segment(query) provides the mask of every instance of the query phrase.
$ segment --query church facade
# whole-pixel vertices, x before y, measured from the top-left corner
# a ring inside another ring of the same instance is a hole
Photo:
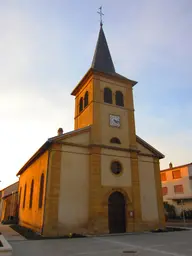
[[[70,233],[89,234],[132,232],[148,230],[155,228],[163,228],[165,224],[161,187],[159,161],[165,156],[135,134],[135,125],[133,95],[133,88],[136,82],[116,73],[102,26],[101,26],[98,39],[91,67],[71,93],[75,98],[75,106],[74,131],[63,133],[62,129],[58,129],[58,135],[47,140],[18,172],[19,180],[19,223],[40,233],[44,236],[62,236]]]

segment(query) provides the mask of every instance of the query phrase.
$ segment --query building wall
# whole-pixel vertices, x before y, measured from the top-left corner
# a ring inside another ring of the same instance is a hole
[[[77,136],[72,136],[65,139],[64,140],[65,143],[71,143],[83,145],[87,145],[89,144],[89,140],[90,134],[89,132],[85,132],[81,133],[76,135]]]
[[[89,155],[88,148],[75,147],[63,145],[62,148],[62,152],[60,184],[59,205],[58,218],[59,234],[67,234],[71,232],[82,233],[87,231],[88,225],[88,203],[89,195],[88,197],[89,187]]]
[[[18,214],[18,193],[16,192],[12,194],[11,193],[8,197],[7,195],[4,199],[1,200],[3,201],[2,206],[2,212],[1,221],[6,221],[10,218],[14,218],[14,217],[16,218]]]
[[[12,213],[11,210],[13,205],[17,203],[15,200],[15,196],[18,190],[18,186],[19,182],[15,182],[9,186],[3,189],[2,189],[1,193],[0,210],[0,221],[2,221],[9,218],[8,217],[9,215],[10,217]],[[10,197],[12,200],[12,204],[10,204]],[[16,213],[13,215],[16,216]],[[13,196],[10,195],[14,194],[13,195]],[[9,200],[8,198],[9,195]],[[11,205],[11,209],[10,207]],[[17,199],[17,196],[16,197]]]
[[[41,232],[42,227],[43,223],[44,203],[45,199],[46,183],[47,172],[48,160],[48,152],[47,150],[44,154],[39,157],[36,161],[32,163],[32,165],[27,168],[23,174],[21,174],[19,181],[19,192],[20,194],[20,189],[22,189],[21,196],[19,193],[19,203],[20,201],[19,210],[19,224],[23,226],[31,228],[36,231]],[[39,200],[40,178],[42,174],[42,173],[44,174],[44,178],[45,184],[44,182],[43,204],[42,208],[39,208]],[[33,200],[31,210],[29,207],[31,184],[31,183],[33,179],[34,181]],[[25,208],[23,208],[24,190],[25,184],[27,185],[26,194],[25,204]]]
[[[168,194],[163,196],[164,200],[165,201],[169,200],[173,198],[181,198],[192,197],[192,180],[189,179],[189,175],[188,166],[183,166],[185,167],[171,169],[164,172],[165,174],[166,172],[166,181],[162,181],[162,187],[167,187],[168,189]],[[174,192],[174,185],[183,185],[184,191],[183,191],[184,193],[179,194]],[[175,170],[180,170],[181,174],[181,178],[177,179],[173,179],[172,171],[177,171]]]
[[[131,187],[132,183],[131,182],[131,166],[130,153],[128,152],[106,149],[102,149],[101,152],[101,184],[102,186],[121,187]],[[111,171],[111,163],[116,160],[120,162],[122,166],[123,169],[122,174],[118,175],[114,175]]]
[[[2,210],[3,203],[2,196],[2,191],[0,191],[0,220],[1,222]]]
[[[18,186],[19,182],[18,181],[14,183],[3,189],[2,190],[2,198],[7,196],[13,193],[14,192],[18,191]]]
[[[133,101],[132,88],[131,84],[127,83],[123,83],[119,81],[115,81],[106,77],[97,75],[94,79],[94,100],[95,98],[94,106],[94,110],[93,125],[92,134],[93,132],[92,139],[93,143],[97,143],[106,145],[111,146],[110,139],[113,137],[118,137],[122,143],[118,146],[124,148],[125,148],[133,144],[136,145],[135,128],[134,116]],[[120,120],[121,124],[119,128],[115,128],[110,126],[109,122],[109,118],[110,114],[112,114],[120,116]],[[113,102],[110,104],[104,102],[104,88],[111,88],[112,92]],[[124,101],[124,107],[117,106],[115,102],[115,95],[116,91],[120,91],[123,93]]]
[[[93,120],[93,78],[89,79],[78,93],[76,96],[75,101],[75,129],[83,128],[84,127],[92,124]],[[79,109],[79,106],[80,98],[83,97],[83,99],[86,92],[87,90],[88,92],[88,106],[81,111],[80,113]]]
[[[116,191],[122,193],[125,199],[126,205],[126,228],[127,232],[137,231],[137,226],[133,218],[129,216],[129,212],[134,210],[133,197],[133,190],[131,186],[129,186],[132,181],[128,180],[126,185],[122,180],[119,175],[116,180],[111,177],[110,171],[110,165],[105,165],[105,161],[109,163],[110,159],[107,158],[106,153],[111,156],[116,155],[116,159],[122,161],[122,152],[118,151],[114,152],[113,150],[102,149],[98,146],[94,146],[90,148],[89,173],[89,226],[88,233],[109,233],[108,218],[108,199],[111,194]],[[124,172],[129,172],[130,170],[125,169]],[[128,175],[123,177],[131,177],[129,173]],[[110,180],[108,184],[107,179],[108,176]],[[118,182],[118,177],[120,179]],[[126,163],[126,161],[122,163]]]
[[[150,222],[154,223],[159,221],[158,207],[157,205],[156,186],[154,168],[153,158],[149,157],[139,156],[139,170],[141,199],[142,214],[142,218],[144,222]]]
[[[178,215],[180,215],[182,210],[184,209],[189,210],[187,209],[192,209],[192,182],[191,177],[190,179],[191,173],[192,165],[187,165],[189,166],[185,166],[176,168],[169,169],[165,171],[161,172],[162,173],[166,173],[166,181],[161,181],[162,183],[162,188],[167,187],[168,191],[167,195],[163,195],[163,200],[175,206],[177,216]],[[175,179],[173,179],[172,171],[180,170],[181,176],[181,178]],[[183,193],[175,193],[174,188],[175,185],[182,185],[183,187]],[[177,201],[183,199],[183,203],[177,203]]]

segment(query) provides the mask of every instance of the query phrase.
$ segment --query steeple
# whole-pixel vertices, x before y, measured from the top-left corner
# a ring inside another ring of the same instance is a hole
[[[97,42],[95,51],[91,67],[92,68],[98,71],[100,71],[106,73],[110,73],[115,74],[115,70],[113,62],[111,56],[108,46],[103,29],[102,24],[101,22],[100,26],[100,30],[98,40]]]

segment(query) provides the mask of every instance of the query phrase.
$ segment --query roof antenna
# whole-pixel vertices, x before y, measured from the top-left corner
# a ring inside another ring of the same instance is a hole
[[[97,12],[100,16],[100,25],[102,28],[103,24],[102,17],[103,16],[105,15],[102,13],[102,5],[99,9],[99,11]]]

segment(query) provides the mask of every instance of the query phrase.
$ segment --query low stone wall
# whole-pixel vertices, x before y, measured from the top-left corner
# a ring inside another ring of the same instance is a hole
[[[11,256],[12,254],[12,248],[11,246],[4,237],[3,235],[0,235],[0,241],[3,246],[0,246],[0,256]]]

